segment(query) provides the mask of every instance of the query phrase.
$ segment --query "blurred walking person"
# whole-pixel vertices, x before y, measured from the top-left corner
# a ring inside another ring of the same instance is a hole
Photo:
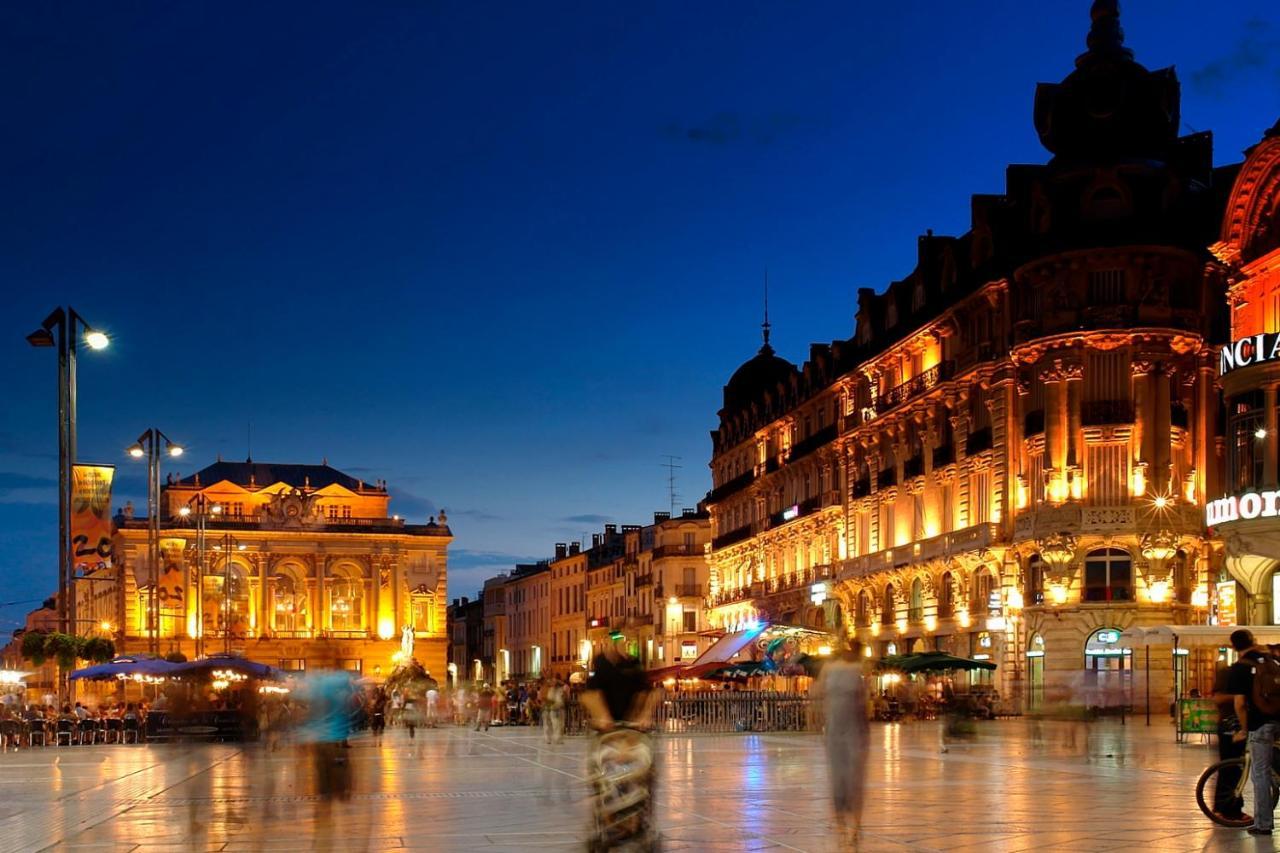
[[[475,730],[487,732],[493,717],[493,708],[496,697],[495,691],[486,683],[476,695],[476,715]]]
[[[855,643],[823,666],[816,688],[825,717],[825,745],[836,821],[840,829],[855,843],[861,820],[869,730],[867,714],[867,692],[864,681],[859,644]]]
[[[564,726],[564,687],[558,676],[546,683],[541,694],[542,717],[545,739],[548,744],[562,742]]]

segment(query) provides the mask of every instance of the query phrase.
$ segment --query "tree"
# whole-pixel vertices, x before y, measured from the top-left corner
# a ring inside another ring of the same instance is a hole
[[[110,639],[99,637],[84,638],[83,648],[80,653],[81,658],[96,664],[110,662],[115,656],[114,644]]]
[[[45,646],[47,634],[37,631],[29,631],[22,634],[21,651],[23,658],[30,660],[36,666],[42,666],[46,660]]]

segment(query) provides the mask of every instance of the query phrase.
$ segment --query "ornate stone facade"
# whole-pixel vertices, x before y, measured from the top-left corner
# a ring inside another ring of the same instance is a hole
[[[1132,660],[1110,635],[1134,625],[1202,623],[1208,618],[1207,586],[1221,562],[1200,521],[1200,508],[1222,462],[1213,345],[1220,335],[1226,271],[1210,253],[1236,167],[1213,167],[1209,135],[1178,136],[1178,88],[1173,70],[1147,71],[1123,45],[1115,3],[1096,2],[1087,49],[1064,82],[1037,88],[1036,129],[1053,158],[1043,166],[1011,166],[1004,194],[973,197],[971,230],[959,237],[921,236],[916,269],[880,293],[860,290],[854,337],[813,347],[801,368],[776,356],[768,343],[726,384],[719,428],[712,433],[712,621],[727,631],[756,618],[840,630],[885,653],[934,648],[999,662],[995,685],[1018,711],[1089,684],[1115,688],[1134,704]],[[1166,702],[1174,667],[1167,655],[1152,663],[1152,695]],[[834,612],[813,586],[826,581],[839,610]]]
[[[412,524],[388,512],[390,498],[384,483],[367,484],[324,465],[282,465],[218,462],[190,477],[170,480],[162,489],[159,578],[148,563],[147,519],[134,517],[130,506],[115,517],[114,560],[123,573],[123,585],[113,567],[100,579],[80,583],[82,614],[111,628],[119,649],[129,654],[153,650],[155,624],[152,595],[158,596],[158,648],[161,653],[180,651],[189,657],[229,651],[284,668],[339,666],[376,678],[389,674],[406,625],[413,629],[414,657],[440,678],[445,677],[447,548],[452,538],[444,511],[425,524]]]

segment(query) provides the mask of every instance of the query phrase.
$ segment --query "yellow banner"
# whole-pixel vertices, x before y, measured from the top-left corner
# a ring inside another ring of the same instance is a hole
[[[86,572],[111,566],[111,534],[110,503],[114,466],[76,464],[72,466],[71,530],[74,568]]]

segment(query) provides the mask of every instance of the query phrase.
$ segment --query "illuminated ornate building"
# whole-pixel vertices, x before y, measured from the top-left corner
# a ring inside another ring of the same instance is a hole
[[[972,197],[972,228],[960,237],[922,235],[915,270],[880,293],[861,289],[853,338],[813,347],[800,368],[774,354],[768,341],[725,385],[719,428],[713,432],[711,620],[724,631],[740,630],[755,620],[847,631],[881,654],[933,648],[999,663],[995,684],[1020,708],[1084,681],[1119,689],[1131,687],[1131,655],[1117,639],[1128,626],[1204,622],[1217,559],[1199,518],[1210,476],[1221,465],[1215,351],[1225,280],[1210,252],[1236,167],[1214,168],[1209,133],[1179,136],[1179,88],[1173,69],[1148,71],[1124,45],[1115,2],[1094,5],[1086,49],[1064,81],[1037,87],[1033,120],[1050,162],[1008,167],[1005,193]],[[1166,696],[1175,667],[1165,655],[1152,663],[1152,695]]]
[[[1226,405],[1226,466],[1206,512],[1206,522],[1225,541],[1228,576],[1220,577],[1214,587],[1220,620],[1229,625],[1233,619],[1249,624],[1280,624],[1280,523],[1277,519],[1280,483],[1277,464],[1280,430],[1277,418],[1277,387],[1280,383],[1280,227],[1280,121],[1249,151],[1230,195],[1220,239],[1211,249],[1227,273],[1230,316],[1230,342],[1221,348],[1217,363]]]
[[[445,673],[447,548],[452,538],[444,512],[427,524],[412,524],[389,513],[389,495],[384,483],[369,484],[323,465],[288,465],[218,462],[189,477],[164,485],[160,501],[160,570],[158,580],[150,565],[146,519],[133,516],[131,506],[117,516],[113,559],[123,570],[123,588],[118,582],[115,567],[79,585],[82,611],[96,622],[112,624],[119,650],[136,653],[150,649],[158,615],[159,652],[180,651],[189,657],[227,651],[295,671],[318,665],[345,667],[375,678],[389,674],[407,631],[412,632],[414,657],[440,678]]]

